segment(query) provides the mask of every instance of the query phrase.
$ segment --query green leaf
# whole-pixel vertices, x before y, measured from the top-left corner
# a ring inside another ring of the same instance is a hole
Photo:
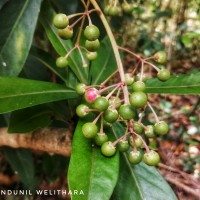
[[[67,74],[65,69],[61,69],[57,67],[55,63],[56,63],[55,58],[54,58],[48,53],[36,47],[32,46],[30,53],[31,58],[32,57],[39,62],[49,69],[56,75],[64,81],[66,81],[66,76]]]
[[[5,2],[6,4],[8,0],[1,0],[0,3],[0,11],[4,5],[5,5]]]
[[[8,147],[4,147],[4,151],[7,159],[13,170],[14,171],[18,174],[26,189],[34,189],[38,183],[38,179],[35,175],[35,167],[32,155],[30,150],[22,149],[13,149]]]
[[[200,81],[199,76],[200,78],[200,72],[199,71],[189,74],[172,76],[168,81],[164,82],[159,81],[157,78],[151,79],[146,82],[147,87],[146,92],[149,93],[169,94],[200,94]]]
[[[99,148],[93,146],[90,140],[84,137],[81,129],[85,121],[79,121],[78,125],[77,125],[73,139],[72,148],[72,154],[69,167],[68,176],[69,188],[71,191],[78,190],[79,192],[82,190],[85,196],[72,195],[72,200],[80,200],[78,199],[87,200],[109,200],[112,193],[116,184],[118,176],[119,160],[119,155],[118,153],[114,156],[110,158],[107,158],[102,155]]]
[[[29,50],[31,46],[33,36],[41,4],[41,0],[20,0],[16,1],[14,0],[10,0],[2,9],[0,12],[0,20],[1,18],[0,28],[0,75],[11,76],[17,76],[22,69],[28,55]]]
[[[113,199],[118,200],[124,199],[127,200],[177,200],[177,199],[173,191],[168,184],[164,179],[154,167],[147,166],[146,164],[142,163],[139,164],[134,166],[130,164],[125,153],[121,155],[120,160],[120,166],[119,179],[114,192],[113,195]],[[117,123],[116,123],[112,126],[114,134],[117,138],[121,136],[124,131],[125,131],[121,124]]]
[[[105,37],[103,41],[102,40],[101,45],[98,51],[98,55],[97,59],[92,62],[91,67],[90,75],[92,80],[92,84],[96,85],[101,83],[115,71],[117,70],[117,67],[115,57],[109,40],[108,37]]]
[[[24,108],[49,102],[61,100],[66,99],[71,99],[77,97],[77,94],[72,90],[65,87],[61,85],[47,82],[30,80],[21,78],[9,77],[0,77],[0,113],[4,113]]]
[[[52,122],[51,118],[53,115],[53,111],[44,106],[36,106],[28,108],[27,108],[15,111],[11,113],[11,116],[9,122],[8,132],[11,133],[30,133],[36,129],[39,128],[43,128],[47,126]]]
[[[48,37],[55,50],[56,50],[59,55],[63,56],[67,54],[74,46],[74,45],[71,40],[63,40],[59,37],[57,33],[57,29],[54,27],[52,22],[55,15],[55,13],[48,1],[44,1],[43,5],[42,6],[40,18],[39,18],[42,25],[43,26]],[[76,50],[69,55],[69,65],[72,70],[76,75],[80,81],[87,84],[88,80],[87,81],[88,72],[88,68],[84,68],[82,65],[82,63],[79,52]]]

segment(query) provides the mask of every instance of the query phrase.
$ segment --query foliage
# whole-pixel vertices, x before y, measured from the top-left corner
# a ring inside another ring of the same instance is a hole
[[[117,153],[112,158],[106,158],[100,153],[100,149],[93,145],[90,141],[83,137],[81,127],[87,119],[77,120],[75,116],[75,107],[84,100],[76,93],[75,87],[78,82],[95,85],[100,84],[110,76],[117,68],[115,56],[109,39],[100,24],[100,32],[104,33],[100,37],[100,46],[97,59],[91,62],[87,59],[85,51],[81,50],[83,58],[81,59],[79,50],[75,49],[68,57],[69,64],[67,68],[57,68],[55,63],[58,56],[65,56],[73,48],[76,35],[70,40],[65,41],[58,36],[57,31],[53,24],[53,18],[56,12],[61,10],[68,3],[61,1],[37,0],[33,1],[29,0],[5,0],[0,2],[0,49],[0,110],[1,118],[8,122],[8,132],[13,133],[30,133],[38,128],[54,125],[58,127],[68,126],[64,123],[60,124],[55,122],[69,119],[74,120],[77,125],[74,133],[72,147],[72,155],[69,162],[64,163],[63,158],[46,156],[40,167],[39,174],[45,173],[49,179],[53,179],[60,173],[52,168],[69,169],[67,176],[70,190],[82,190],[85,194],[84,199],[130,199],[144,200],[158,199],[171,200],[176,198],[171,188],[154,167],[150,167],[142,163],[137,166],[131,166],[125,153],[121,154]],[[164,45],[160,40],[166,36],[156,32],[152,37],[149,28],[149,20],[155,22],[153,28],[157,22],[172,18],[174,10],[166,5],[160,5],[156,2],[150,3],[151,18],[147,19],[144,8],[148,4],[144,2],[134,7],[133,16],[114,17],[110,20],[115,32],[116,24],[121,18],[124,23],[131,25],[126,33],[122,26],[121,31],[125,33],[118,41],[127,46],[127,41],[136,43],[134,48],[148,56],[153,54],[157,50],[163,49]],[[150,94],[200,94],[200,71],[193,71],[186,74],[173,75],[168,82],[162,82],[155,78],[150,78],[146,83],[146,92]],[[36,169],[31,152],[27,150],[4,148],[6,157],[13,170],[18,172],[21,181],[25,187],[31,189],[36,188],[39,181],[36,175]],[[176,47],[182,45],[185,50],[194,48],[192,41],[199,39],[199,33],[185,31],[181,36]],[[119,137],[124,130],[121,124],[117,122],[107,130],[112,141]],[[69,1],[68,13],[83,11],[81,1]],[[92,14],[95,23],[101,24],[97,16]],[[134,29],[130,28],[135,26],[136,22],[143,25]],[[83,43],[83,38],[81,34],[79,43]],[[79,199],[79,196],[72,196],[73,200]],[[88,67],[83,67],[83,59]],[[130,22],[134,15],[134,23]],[[159,7],[164,6],[164,10]],[[49,165],[54,166],[49,169]]]

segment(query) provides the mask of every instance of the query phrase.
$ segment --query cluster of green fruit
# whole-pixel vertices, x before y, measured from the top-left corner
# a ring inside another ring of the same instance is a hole
[[[125,74],[125,83],[121,83],[113,85],[114,89],[109,93],[105,96],[102,96],[106,89],[98,90],[91,86],[87,86],[82,83],[77,84],[76,88],[76,92],[81,95],[84,95],[84,100],[87,102],[79,105],[76,109],[76,112],[79,117],[83,117],[87,116],[91,112],[97,112],[98,114],[96,118],[93,122],[89,122],[85,123],[82,127],[82,132],[85,137],[93,140],[97,146],[101,146],[101,150],[102,154],[109,157],[114,155],[117,149],[121,152],[128,152],[128,158],[131,164],[137,164],[143,160],[147,164],[152,166],[158,164],[160,160],[159,154],[155,151],[149,149],[144,140],[143,137],[149,138],[153,138],[167,134],[169,130],[168,124],[163,121],[159,121],[153,125],[148,125],[146,126],[139,121],[141,120],[136,121],[137,113],[137,109],[144,109],[148,102],[147,96],[144,91],[146,87],[144,82],[139,80],[139,81],[134,82],[134,78],[129,75],[131,74]],[[109,141],[108,135],[104,132],[103,128],[104,124],[111,124],[117,121],[123,122],[127,126],[127,130],[124,136],[113,142]],[[133,91],[129,97],[130,104],[124,103],[124,100],[120,98],[119,92],[112,92],[115,90],[119,90],[126,85],[130,85]],[[101,116],[101,121],[100,130],[99,130],[97,122]],[[143,154],[141,150],[144,146],[146,148],[146,152]],[[156,55],[154,59],[159,59]],[[110,89],[110,85],[106,88]],[[132,149],[130,152],[130,146]]]
[[[118,16],[122,15],[123,12],[127,14],[131,14],[133,11],[135,7],[136,6],[132,3],[129,3],[125,0],[121,3],[120,4],[119,0],[111,0],[104,8],[104,13],[109,16]]]
[[[97,57],[97,51],[100,46],[99,37],[100,33],[99,29],[95,25],[91,24],[87,26],[86,27],[83,33],[86,39],[85,44],[86,55],[88,59],[88,60],[92,61],[96,59]],[[62,13],[59,13],[54,17],[53,22],[54,26],[58,29],[58,36],[64,40],[71,39],[73,35],[73,26],[70,26],[68,16]],[[57,58],[56,62],[56,66],[60,68],[64,68],[67,67],[68,63],[67,57],[70,55],[68,53],[67,55],[63,57],[63,56]]]

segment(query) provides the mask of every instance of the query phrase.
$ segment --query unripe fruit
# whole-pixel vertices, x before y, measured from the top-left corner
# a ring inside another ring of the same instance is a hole
[[[96,59],[98,55],[97,52],[88,52],[87,51],[86,56],[88,59],[88,60],[92,61]]]
[[[120,140],[117,145],[118,149],[120,152],[124,152],[128,150],[129,148],[129,144],[127,140]]]
[[[98,28],[99,27],[97,27],[94,25],[90,25],[86,27],[84,31],[84,35],[87,40],[92,41],[93,41],[99,38],[100,32]]]
[[[107,109],[109,105],[109,101],[104,97],[99,97],[97,98],[96,98],[95,102],[94,100],[93,108],[97,109],[99,111],[103,111],[107,110]]]
[[[130,102],[133,107],[137,108],[141,108],[145,106],[147,102],[147,96],[144,92],[140,92],[141,91],[137,92],[133,92],[130,97]]]
[[[86,123],[82,126],[82,130],[83,134],[86,138],[94,138],[96,135],[98,131],[98,130],[97,126],[93,123],[92,122],[88,122]]]
[[[142,161],[142,157],[143,157],[141,152],[139,151],[131,151],[128,155],[128,159],[131,164],[137,164],[141,162]]]
[[[154,60],[159,63],[165,63],[167,59],[167,55],[165,51],[158,51],[158,52],[154,54]]]
[[[134,122],[133,127],[134,132],[135,132],[140,135],[143,134],[144,129],[138,122]]]
[[[109,103],[113,108],[114,108],[118,109],[121,105],[121,101],[119,97],[116,97],[112,96],[111,98],[110,96]]]
[[[125,84],[128,85],[128,86],[133,84],[134,80],[133,76],[129,73],[126,73],[125,76]]]
[[[164,68],[160,70],[157,74],[157,78],[162,81],[167,81],[170,77],[171,75],[169,70],[168,69],[164,69]]]
[[[69,29],[69,27],[67,27],[63,29],[59,29],[58,32],[59,37],[65,40],[70,39],[72,38],[73,34],[73,29]]]
[[[111,16],[117,16],[121,15],[122,11],[121,7],[119,6],[111,6],[108,11],[108,15]]]
[[[110,157],[114,155],[116,151],[116,149],[114,145],[113,146],[112,142],[108,141],[109,142],[105,142],[101,147],[101,151],[104,156]]]
[[[160,157],[158,153],[152,150],[151,150],[148,152],[144,153],[143,158],[144,163],[150,166],[154,166],[158,164],[160,161]]]
[[[109,5],[107,5],[104,7],[104,11],[105,15],[109,15],[109,9],[113,6]]]
[[[139,137],[134,137],[133,139],[133,136],[130,136],[129,139],[129,143],[133,148],[135,144],[136,147],[141,147],[143,143],[141,138]]]
[[[96,50],[100,47],[100,43],[98,39],[97,39],[93,41],[86,40],[85,45],[86,49],[89,51],[93,52],[98,51]]]
[[[97,133],[97,134],[94,139],[96,145],[101,146],[103,144],[108,141],[108,136],[104,133]]]
[[[134,8],[134,6],[133,5],[126,2],[123,2],[122,4],[122,8],[125,13],[130,14],[131,14]]]
[[[109,123],[113,123],[117,120],[119,115],[116,109],[112,109],[108,108],[104,113],[104,115],[103,116],[105,121]]]
[[[83,104],[80,104],[76,109],[76,114],[80,117],[85,117],[89,112],[88,111],[89,107]]]
[[[78,94],[83,95],[85,93],[86,89],[86,85],[83,83],[79,83],[77,84],[75,89]]]
[[[60,68],[64,68],[67,67],[68,63],[67,59],[64,57],[58,57],[56,60],[56,66]]]
[[[158,135],[162,135],[160,136],[167,134],[169,130],[169,127],[167,123],[163,121],[161,121],[157,123],[154,125],[154,132]]]
[[[68,26],[69,22],[68,18],[65,14],[59,13],[60,14],[56,14],[53,20],[53,23],[55,27],[59,29],[63,29]]]
[[[95,88],[88,88],[85,92],[84,99],[85,97],[85,99],[88,103],[92,103],[99,97],[98,90]]]
[[[132,90],[136,92],[139,91],[144,91],[146,88],[146,86],[144,82],[140,81],[138,81],[134,82],[131,86]]]
[[[148,138],[155,138],[156,136],[154,132],[154,126],[152,125],[148,125],[147,127],[146,125],[145,134]]]
[[[135,110],[132,110],[134,109],[130,106],[132,105],[126,104],[122,105],[121,105],[119,109],[119,114],[122,118],[126,120],[133,119],[135,116],[136,115]]]

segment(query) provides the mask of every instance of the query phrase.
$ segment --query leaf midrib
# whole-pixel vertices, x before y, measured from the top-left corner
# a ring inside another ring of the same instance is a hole
[[[6,41],[3,46],[1,50],[0,55],[2,54],[3,50],[7,44],[10,39],[10,38],[13,33],[13,32],[15,29],[22,16],[24,13],[24,11],[28,4],[29,0],[27,0],[23,7],[22,8],[22,9],[19,16],[17,18],[16,22],[15,22],[13,27],[11,31],[6,40]]]
[[[200,84],[196,84],[192,85],[188,85],[174,86],[149,86],[145,87],[148,89],[155,88],[153,89],[158,88],[170,88],[168,89],[173,88],[185,88],[196,87],[200,87]]]
[[[18,94],[20,93],[11,95],[4,96],[0,96],[0,100],[1,99],[12,97],[26,96],[31,95],[43,94],[52,93],[62,93],[60,92],[65,93],[73,93],[73,91],[63,90],[53,90],[49,91],[45,91],[37,92],[33,92]]]

